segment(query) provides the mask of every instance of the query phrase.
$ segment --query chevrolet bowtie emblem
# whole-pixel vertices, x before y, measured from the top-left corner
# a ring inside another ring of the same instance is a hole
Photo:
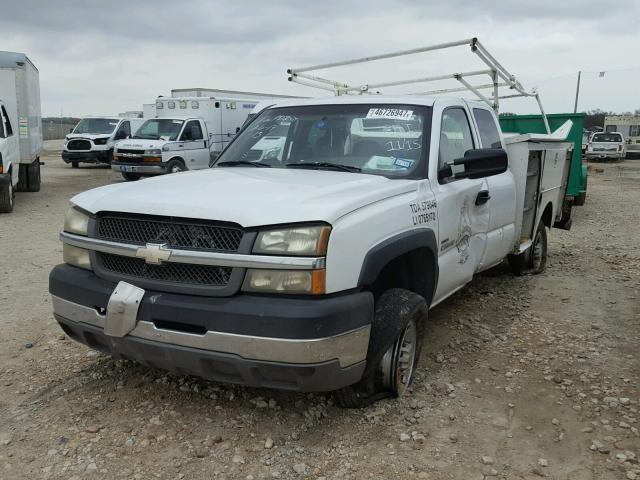
[[[147,264],[160,265],[164,261],[168,261],[171,255],[171,250],[165,247],[168,244],[159,244],[147,243],[146,246],[138,248],[136,252],[136,257],[143,258]]]

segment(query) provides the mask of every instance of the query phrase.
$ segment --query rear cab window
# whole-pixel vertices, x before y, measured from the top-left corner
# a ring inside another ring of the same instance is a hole
[[[502,148],[501,137],[495,120],[495,116],[489,111],[481,108],[473,108],[473,115],[477,125],[480,138],[481,146],[483,148]]]
[[[622,135],[619,133],[612,132],[610,133],[598,133],[594,134],[591,141],[595,143],[623,143]]]

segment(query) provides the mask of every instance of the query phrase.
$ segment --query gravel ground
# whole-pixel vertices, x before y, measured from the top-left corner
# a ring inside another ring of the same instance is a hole
[[[586,206],[577,208],[572,231],[551,231],[548,269],[543,275],[513,278],[503,265],[478,277],[470,285],[431,312],[421,367],[410,395],[401,400],[386,400],[361,411],[336,408],[330,395],[306,395],[217,384],[113,360],[66,339],[52,317],[47,285],[48,271],[62,259],[57,236],[69,198],[78,191],[120,180],[114,172],[102,167],[69,168],[54,151],[44,158],[42,192],[18,194],[14,213],[0,217],[0,329],[0,479],[160,478],[169,479],[353,478],[486,479],[639,479],[640,283],[640,162],[593,165]]]

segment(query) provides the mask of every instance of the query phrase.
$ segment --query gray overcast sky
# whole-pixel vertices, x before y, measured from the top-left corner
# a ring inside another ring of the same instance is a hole
[[[322,92],[286,82],[285,68],[296,67],[450,41],[476,36],[528,88],[539,86],[545,107],[550,112],[572,111],[577,70],[592,72],[584,74],[579,109],[632,110],[640,107],[638,48],[640,44],[640,1],[632,0],[609,2],[582,0],[493,1],[487,2],[415,0],[392,1],[325,0],[321,2],[240,0],[235,2],[140,0],[85,1],[67,0],[0,0],[0,50],[25,52],[40,70],[43,115],[73,115],[110,114],[137,109],[173,88],[202,87],[319,96]],[[356,83],[452,73],[481,66],[463,47],[453,53],[419,56],[381,62],[373,67],[329,70],[326,76]],[[501,110],[523,113],[536,111],[531,99],[505,102]],[[598,71],[608,72],[600,79]]]

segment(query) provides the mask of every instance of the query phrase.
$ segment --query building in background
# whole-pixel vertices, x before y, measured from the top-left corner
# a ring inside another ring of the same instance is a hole
[[[609,115],[605,117],[604,126],[604,132],[617,132],[623,135],[627,143],[627,157],[632,157],[636,158],[640,157],[640,115]]]

